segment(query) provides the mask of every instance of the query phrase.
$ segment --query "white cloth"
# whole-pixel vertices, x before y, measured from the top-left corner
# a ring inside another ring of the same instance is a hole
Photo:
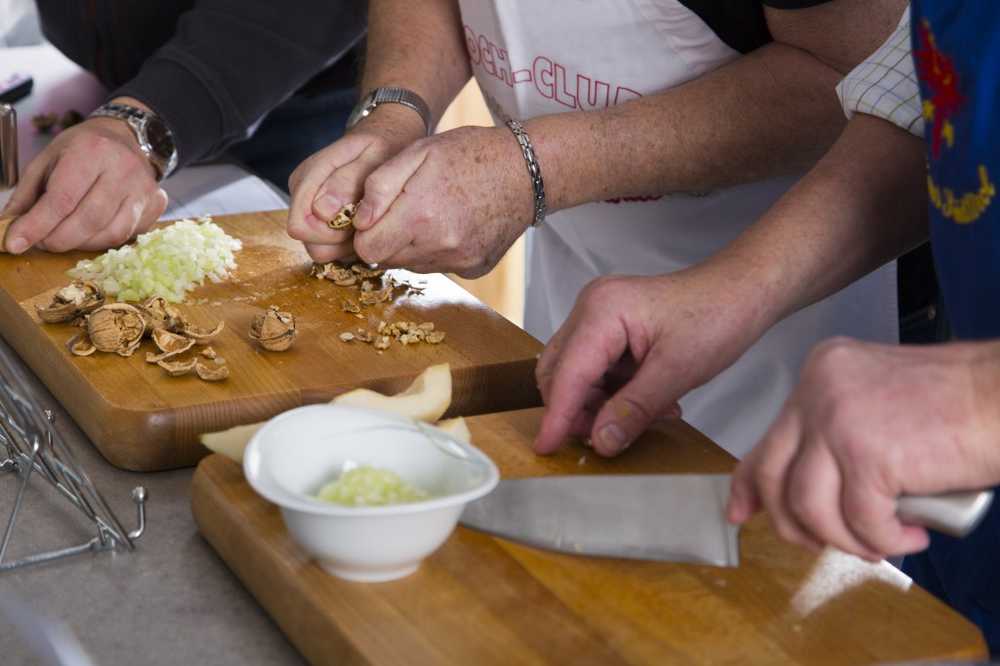
[[[915,135],[924,138],[924,122],[921,100],[912,51],[910,27],[910,10],[908,6],[895,31],[880,48],[850,72],[836,88],[846,115],[850,118],[856,113],[862,113],[882,118]]]
[[[494,112],[521,119],[579,109],[600,108],[674,87],[740,57],[721,41],[701,19],[677,0],[619,0],[602,2],[511,0],[461,0],[462,18],[473,71]],[[698,263],[722,248],[772,205],[794,181],[788,177],[701,195],[676,194],[655,200],[589,204],[554,214],[530,235],[525,328],[546,341],[568,315],[579,291],[594,278],[607,274],[663,274]],[[738,457],[743,455],[760,439],[797,380],[798,370],[812,345],[834,334],[888,342],[898,339],[894,266],[887,266],[828,300],[801,311],[775,327],[732,367],[682,400],[685,418]]]

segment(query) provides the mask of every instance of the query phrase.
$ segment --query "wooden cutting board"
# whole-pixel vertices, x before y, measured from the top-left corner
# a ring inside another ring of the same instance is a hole
[[[983,657],[987,652],[977,629],[886,563],[875,565],[833,551],[817,556],[779,541],[760,515],[741,532],[741,567],[730,569],[691,565],[577,557],[520,546],[461,528],[408,579],[379,584],[350,583],[331,576],[309,560],[288,537],[277,508],[258,497],[244,481],[240,466],[216,454],[202,461],[193,479],[192,508],[201,532],[312,664],[768,664],[867,664],[923,658],[950,659]],[[473,417],[470,422],[475,443],[495,460],[504,477],[600,473],[727,473],[734,464],[730,457],[695,430],[680,422],[648,435],[617,460],[604,460],[578,445],[549,458],[538,458],[527,449],[541,419],[539,409]]]
[[[197,434],[261,420],[302,404],[326,401],[340,393],[361,386],[385,392],[401,391],[427,365],[449,361],[453,370],[455,409],[466,414],[539,405],[533,370],[540,343],[443,276],[398,275],[409,282],[427,284],[423,293],[399,297],[393,305],[364,308],[365,322],[340,310],[343,297],[357,298],[357,292],[308,275],[311,264],[300,243],[285,235],[285,211],[218,217],[216,222],[244,243],[234,278],[220,285],[210,284],[193,292],[183,310],[204,326],[223,319],[227,326],[213,347],[228,361],[232,375],[224,382],[208,384],[192,376],[173,378],[143,360],[152,343],[147,341],[130,359],[100,353],[84,358],[71,356],[63,345],[76,331],[68,325],[41,325],[33,306],[47,304],[56,290],[69,282],[65,272],[86,254],[56,255],[34,252],[22,257],[0,255],[0,333],[37,374],[112,464],[131,470],[146,471],[193,465],[207,452],[197,441]],[[442,345],[396,345],[380,354],[367,344],[342,342],[337,335],[366,325],[373,328],[379,320],[433,322],[448,335]],[[296,315],[299,334],[291,350],[279,353],[262,351],[247,336],[252,317],[273,303]]]

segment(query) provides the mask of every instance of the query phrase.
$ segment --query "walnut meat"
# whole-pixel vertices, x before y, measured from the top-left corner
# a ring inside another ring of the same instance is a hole
[[[100,307],[87,316],[87,333],[98,351],[116,353],[124,357],[131,356],[141,343],[146,330],[146,323],[140,310],[134,306],[123,303],[115,303]]]
[[[290,347],[296,334],[295,319],[291,313],[280,311],[277,306],[272,306],[264,313],[256,315],[252,321],[249,336],[255,340],[265,349],[272,351],[284,351]]]
[[[340,211],[336,214],[332,220],[328,221],[329,228],[336,230],[340,230],[352,227],[358,204],[352,203],[348,203],[342,207]]]
[[[40,319],[47,323],[59,323],[68,322],[82,315],[93,311],[103,305],[105,301],[103,290],[93,282],[85,281],[76,281],[56,292],[51,303],[44,308],[36,306],[36,311]]]

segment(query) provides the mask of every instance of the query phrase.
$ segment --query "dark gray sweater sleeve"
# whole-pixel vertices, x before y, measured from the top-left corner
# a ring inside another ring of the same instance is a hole
[[[115,91],[112,96],[128,96],[140,100],[160,115],[174,134],[181,166],[217,155],[232,144],[248,137],[263,117],[356,44],[364,34],[366,7],[365,0],[197,0],[192,8],[180,16],[174,37],[146,61],[136,77]]]

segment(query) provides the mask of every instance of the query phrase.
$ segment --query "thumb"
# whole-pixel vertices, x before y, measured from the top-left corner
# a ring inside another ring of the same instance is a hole
[[[47,172],[46,166],[43,159],[35,159],[28,167],[21,176],[18,184],[0,213],[4,217],[15,217],[28,212],[43,193]]]
[[[727,504],[726,515],[729,522],[736,525],[743,524],[761,508],[761,503],[756,491],[750,472],[752,468],[751,461],[745,460],[739,464],[732,477],[730,491],[730,496]]]
[[[643,360],[634,377],[609,399],[597,415],[592,432],[594,447],[601,455],[611,456],[619,454],[652,425],[666,415],[676,413],[675,403],[678,399],[664,375],[663,357],[654,348]]]

